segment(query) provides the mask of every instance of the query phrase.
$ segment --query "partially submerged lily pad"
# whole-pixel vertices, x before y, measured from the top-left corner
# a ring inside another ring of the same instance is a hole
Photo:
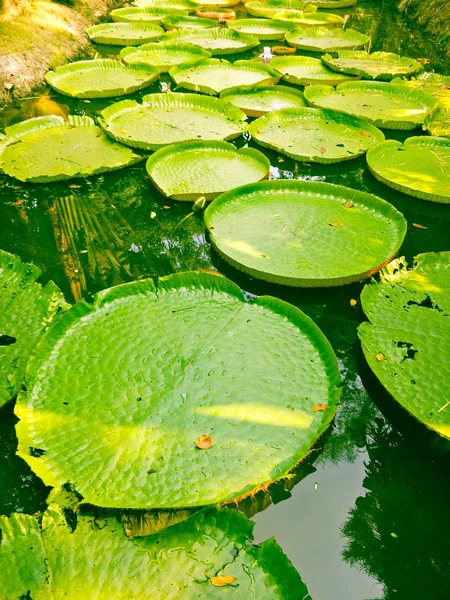
[[[180,43],[189,43],[200,47],[208,51],[213,55],[220,55],[233,54],[245,51],[259,45],[258,37],[242,34],[227,28],[217,27],[212,28],[199,30],[175,31],[168,32],[162,36],[161,41],[168,41]]]
[[[169,144],[198,140],[229,140],[240,136],[244,130],[245,113],[233,106],[218,99],[193,94],[173,93],[148,94],[142,98],[142,105],[129,99],[112,105],[102,111],[99,123],[110,137],[128,146],[150,150],[156,150]]]
[[[297,15],[306,11],[313,12],[318,9],[311,4],[297,0],[252,0],[245,4],[248,14],[259,17],[263,17],[269,19],[273,18],[278,13],[282,11]]]
[[[59,67],[47,73],[45,78],[48,84],[61,94],[78,98],[104,98],[130,94],[149,86],[159,77],[160,72],[153,66],[142,64],[125,66],[117,60],[105,59],[95,59],[75,62]]]
[[[231,103],[245,112],[248,117],[259,117],[269,112],[276,111],[285,108],[298,108],[306,105],[306,101],[302,92],[294,88],[278,85],[274,86],[266,86],[244,87],[229,88],[220,94],[220,98],[224,101]]]
[[[392,81],[392,83],[405,85],[410,88],[423,91],[439,100],[441,106],[450,109],[450,76],[445,76],[434,73],[423,73],[411,79],[397,78]]]
[[[293,286],[308,287],[337,286],[367,278],[391,260],[399,249],[406,231],[406,220],[393,206],[377,197],[340,186],[309,181],[273,180],[245,186],[220,195],[205,211],[205,220],[213,245],[224,259],[238,269],[250,275],[264,280]]]
[[[5,128],[9,142],[5,148],[2,159],[4,172],[10,176],[24,182],[43,183],[93,175],[122,168],[142,159],[142,157],[108,138],[91,118],[71,116],[65,121],[59,116],[39,117]]]
[[[311,27],[301,28],[288,32],[286,36],[286,40],[289,45],[304,51],[325,53],[326,52],[337,52],[343,49],[349,49],[354,50],[359,49],[369,42],[370,37],[355,30],[349,29],[345,30],[341,29],[330,29],[318,26],[319,27]]]
[[[439,107],[430,113],[426,117],[424,126],[427,131],[432,135],[438,137],[450,137],[450,108]]]
[[[196,16],[168,16],[163,19],[162,23],[164,27],[167,31],[176,30],[204,29],[206,28],[217,27],[217,21],[213,19],[203,18]]]
[[[121,8],[111,11],[110,15],[115,22],[140,23],[150,22],[160,26],[164,18],[170,16],[180,16],[188,14],[188,9],[182,8],[167,8],[163,6],[150,6],[145,8],[134,7],[128,8]]]
[[[156,287],[151,279],[124,284],[96,294],[93,305],[82,302],[69,309],[43,337],[27,367],[26,388],[16,403],[18,452],[46,484],[60,487],[69,481],[86,502],[106,507],[151,508],[187,507],[228,502],[286,475],[310,450],[312,445],[328,426],[337,409],[340,393],[340,374],[331,346],[312,320],[295,307],[273,297],[261,297],[246,303],[239,287],[227,279],[210,274],[190,272],[161,278]],[[195,445],[201,436],[212,437],[212,446],[202,451]],[[318,403],[327,405],[325,411],[313,411]],[[364,253],[371,245],[358,243]],[[387,222],[382,225],[386,236],[390,228]]]
[[[226,89],[241,86],[249,86],[269,85],[278,83],[280,75],[275,69],[263,63],[245,60],[240,60],[233,63],[223,59],[209,59],[173,67],[169,73],[177,85],[186,89],[211,95],[216,95]]]
[[[120,54],[124,61],[128,64],[149,64],[154,66],[161,72],[168,72],[173,66],[202,59],[209,59],[210,53],[199,47],[190,44],[170,42],[158,42],[160,43],[146,44],[137,48],[132,47],[123,49]]]
[[[147,160],[147,170],[153,183],[164,195],[177,200],[193,201],[202,196],[209,200],[230,189],[263,179],[269,174],[270,162],[260,151],[249,148],[242,148],[238,150],[235,146],[226,142],[208,142],[204,141],[172,145],[157,151]]]
[[[271,60],[270,65],[282,74],[282,78],[287,82],[303,86],[319,83],[334,86],[344,82],[355,81],[359,77],[337,73],[323,64],[320,59],[304,56],[286,56],[275,58]]]
[[[383,141],[384,137],[383,133],[368,122],[358,118],[331,111],[303,107],[294,109],[284,109],[266,114],[250,124],[248,129],[255,141],[264,146],[282,153],[297,160],[307,162],[332,163],[350,160],[362,155],[371,147]]]
[[[16,256],[0,250],[0,407],[13,398],[19,391],[25,372],[26,363],[36,344],[50,324],[62,311],[68,307],[59,288],[51,281],[44,286],[36,281],[41,276],[41,270],[33,264],[24,263]]]
[[[337,72],[357,75],[365,79],[370,79],[384,81],[389,81],[396,77],[405,76],[411,76],[423,70],[422,64],[414,59],[387,52],[377,52],[371,53],[361,50],[340,50],[336,58],[326,53],[322,58],[324,63]]]
[[[39,518],[16,512],[9,518],[0,515],[0,533],[3,541],[0,547],[0,584],[2,592],[7,599],[31,597],[35,600],[64,597],[68,600],[93,599],[136,600],[166,600],[178,598],[189,600],[228,598],[236,600],[262,594],[266,600],[293,600],[310,598],[307,589],[296,570],[273,539],[253,545],[252,524],[242,513],[228,509],[205,509],[155,535],[133,540],[127,538],[120,523],[115,518],[77,514],[76,519],[73,513],[54,504]],[[227,583],[226,588],[213,585]]]
[[[450,372],[450,354],[447,349],[450,335],[450,252],[418,254],[412,269],[408,271],[404,259],[396,260],[381,272],[380,281],[365,286],[361,295],[362,306],[369,321],[361,324],[358,332],[367,362],[380,381],[397,402],[418,420],[445,438],[450,439],[450,407],[447,380],[441,375]]]
[[[317,85],[305,89],[305,98],[311,106],[319,107],[343,112],[366,119],[378,127],[389,129],[408,130],[413,129],[423,124],[427,115],[437,103],[436,99],[424,92],[409,89],[407,86],[378,82],[359,81],[350,83],[343,83],[335,89],[331,86]]]
[[[91,41],[101,44],[125,46],[136,46],[158,40],[164,33],[164,29],[153,23],[145,22],[117,22],[113,23],[104,23],[96,25],[86,30],[86,32]]]
[[[245,34],[253,35],[260,40],[283,40],[286,33],[296,28],[294,24],[287,23],[283,21],[279,21],[267,19],[258,19],[240,19],[227,22],[228,29],[229,28]]]
[[[407,194],[426,200],[443,203],[450,203],[450,140],[444,138],[428,137],[409,137],[404,143],[393,140],[388,140],[371,149],[367,156],[368,167],[375,177],[390,187]]]

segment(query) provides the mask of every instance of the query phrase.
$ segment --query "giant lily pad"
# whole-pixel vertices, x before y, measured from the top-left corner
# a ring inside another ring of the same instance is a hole
[[[356,5],[357,0],[308,0],[308,2],[319,9],[333,10],[335,9],[351,7]]]
[[[193,12],[197,9],[197,5],[189,0],[134,0],[133,4],[137,7],[143,8],[152,7],[159,7],[178,10],[183,9],[189,13]]]
[[[128,64],[149,64],[154,66],[161,72],[168,72],[172,67],[176,65],[201,59],[206,59],[210,57],[210,53],[199,47],[189,44],[169,42],[158,42],[160,43],[147,44],[137,48],[132,47],[123,49],[120,54],[124,61]]]
[[[430,137],[410,137],[403,143],[393,140],[388,140],[371,149],[367,157],[368,166],[373,175],[388,186],[410,195],[423,199],[443,203],[450,203],[450,140],[442,138]]]
[[[128,146],[151,150],[155,150],[172,143],[199,140],[229,140],[240,136],[244,129],[243,122],[247,116],[239,109],[218,99],[200,96],[195,94],[169,93],[150,94],[143,97],[143,104],[128,100],[117,103],[103,110],[98,122],[112,138]]]
[[[192,0],[194,4],[195,4],[199,7],[205,7],[209,8],[212,7],[216,8],[233,7],[239,4],[241,0]]]
[[[236,149],[233,145],[226,142],[191,142],[182,144],[171,145],[156,152],[148,159],[147,170],[151,179],[157,188],[165,195],[177,200],[195,200],[202,195],[209,201],[227,190],[263,179],[269,174],[270,162],[261,152],[248,148]]]
[[[215,27],[208,29],[180,31],[172,31],[167,33],[162,36],[161,41],[167,41],[179,43],[189,43],[200,47],[208,51],[213,55],[220,55],[233,54],[245,51],[258,45],[259,41],[257,37],[243,34],[224,28]]]
[[[3,597],[10,599],[31,597],[35,600],[64,597],[68,600],[94,599],[135,600],[214,599],[226,597],[236,600],[262,594],[266,600],[285,600],[310,599],[308,592],[299,575],[273,539],[257,545],[251,544],[253,524],[242,513],[228,509],[206,509],[155,535],[133,540],[127,538],[120,523],[113,517],[96,517],[79,514],[75,520],[74,514],[54,504],[42,515],[42,519],[15,512],[10,518],[0,516],[0,532],[2,539],[0,550],[0,584]],[[229,577],[231,583],[225,589],[217,586],[221,579]]]
[[[121,8],[111,11],[110,15],[115,22],[137,23],[136,22],[142,23],[149,22],[157,25],[161,25],[164,18],[171,16],[180,16],[188,14],[188,9],[182,8],[166,8],[162,6],[151,6],[144,8],[133,7],[129,8]]]
[[[380,282],[373,282],[365,287],[361,296],[362,306],[370,322],[363,322],[359,328],[359,335],[367,362],[380,381],[400,405],[429,428],[450,440],[450,408],[447,381],[442,375],[450,371],[450,354],[448,350],[448,342],[450,335],[450,252],[420,254],[416,257],[413,268],[409,271],[403,258],[395,261],[381,272]]]
[[[445,76],[433,73],[421,73],[418,77],[409,79],[399,78],[394,79],[391,83],[405,85],[411,88],[423,91],[439,100],[441,106],[450,109],[450,76]]]
[[[202,29],[206,28],[217,27],[217,22],[215,19],[203,18],[196,16],[169,16],[164,18],[162,23],[164,27],[167,31],[175,30],[198,29]]]
[[[281,73],[284,80],[290,83],[303,86],[319,83],[335,86],[344,82],[355,81],[359,77],[337,73],[322,63],[320,59],[313,58],[305,56],[282,56],[272,59],[271,66]]]
[[[297,108],[307,105],[302,92],[294,88],[277,85],[273,86],[239,87],[227,89],[220,94],[220,98],[224,101],[229,102],[241,109],[250,117],[258,117],[270,112],[279,110],[285,108]]]
[[[287,23],[283,21],[279,21],[267,19],[239,19],[234,21],[228,21],[227,24],[228,28],[246,34],[253,35],[260,40],[283,40],[287,32],[296,28],[295,24]]]
[[[24,376],[26,364],[30,355],[39,339],[52,321],[66,306],[62,293],[52,281],[43,286],[36,282],[42,271],[34,265],[23,263],[20,258],[0,250],[0,407],[12,399],[18,392]]]
[[[307,181],[273,180],[245,186],[221,195],[205,210],[205,219],[213,245],[225,260],[241,271],[267,281],[302,287],[335,286],[367,278],[390,261],[399,249],[406,231],[406,222],[402,215],[391,205],[377,197],[340,186]]]
[[[311,4],[303,2],[300,0],[251,0],[250,2],[246,2],[246,9],[249,14],[255,16],[270,19],[282,11],[291,14],[299,15],[306,11],[313,12],[317,10],[317,7],[313,7]]]
[[[247,304],[238,286],[217,275],[189,272],[160,279],[156,288],[152,280],[141,280],[97,293],[94,304],[79,303],[67,311],[41,340],[27,368],[26,391],[20,394],[16,406],[19,453],[47,485],[60,486],[69,480],[86,502],[106,507],[152,508],[189,507],[230,501],[282,477],[302,459],[329,424],[336,411],[340,393],[338,364],[329,343],[314,323],[298,309],[273,297],[261,297]],[[326,405],[324,411],[313,411],[317,404]],[[207,442],[208,449],[200,449],[202,441]],[[361,246],[367,253],[368,240]]]
[[[164,30],[156,24],[147,22],[117,22],[113,23],[102,23],[89,28],[86,32],[92,42],[109,45],[130,46],[136,46],[158,40],[164,34]]]
[[[438,137],[450,137],[450,106],[447,108],[441,106],[429,113],[425,120],[425,129],[432,135]]]
[[[362,48],[371,39],[366,35],[355,30],[349,29],[345,30],[341,29],[330,29],[323,27],[307,27],[288,32],[286,36],[286,40],[289,45],[305,51],[322,53],[327,52],[336,52],[342,49],[350,49],[354,50]]]
[[[384,137],[382,132],[365,120],[331,111],[303,107],[294,109],[284,109],[262,116],[249,126],[249,131],[254,139],[261,145],[282,153],[297,160],[307,162],[332,163],[350,160],[362,155],[371,147],[383,141]]]
[[[140,156],[109,139],[89,117],[69,117],[67,122],[57,115],[47,117],[38,117],[6,128],[8,143],[3,154],[3,168],[5,173],[19,180],[37,183],[43,183],[87,176],[119,169],[141,160]]]
[[[361,50],[343,50],[338,52],[337,58],[326,53],[322,58],[323,62],[337,72],[358,75],[365,79],[370,79],[384,81],[390,81],[395,77],[406,76],[410,76],[423,70],[422,64],[416,60],[406,57],[402,57],[396,54],[387,52],[377,52],[371,53]]]
[[[389,129],[409,130],[417,127],[424,123],[425,117],[436,104],[437,100],[424,92],[410,89],[406,86],[379,82],[361,82],[343,83],[335,89],[329,86],[321,85],[312,86],[305,89],[305,98],[311,106],[330,109],[367,119],[378,127]]]
[[[129,94],[149,86],[157,79],[160,73],[155,67],[143,64],[125,66],[117,60],[105,59],[95,59],[79,61],[59,67],[55,71],[51,71],[46,74],[46,81],[57,91],[62,94],[78,98],[104,98]]]
[[[290,22],[295,23],[300,27],[315,27],[319,26],[331,29],[334,28],[340,28],[344,27],[345,21],[341,16],[329,13],[318,13],[308,12],[296,14],[291,11],[284,11],[274,14],[273,18],[284,20]]]
[[[264,63],[242,60],[231,63],[223,59],[210,59],[174,67],[170,70],[170,74],[175,83],[183,88],[206,94],[215,95],[228,88],[240,86],[270,85],[278,83],[280,76],[277,71]]]

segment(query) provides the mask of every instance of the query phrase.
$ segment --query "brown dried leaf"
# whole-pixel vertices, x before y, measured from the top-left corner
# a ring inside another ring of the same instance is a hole
[[[202,434],[199,438],[195,443],[196,447],[203,450],[204,449],[209,449],[213,444],[212,438],[206,434]]]
[[[218,587],[223,587],[232,584],[236,579],[235,577],[231,576],[217,576],[213,577],[210,577],[210,581],[213,586]]]
[[[320,152],[323,154],[327,152],[327,149],[325,147],[321,146],[320,148]]]
[[[370,138],[371,136],[371,134],[363,130],[360,130],[360,135],[364,136],[362,137]]]
[[[350,301],[350,306],[352,306],[352,307],[356,306],[357,302],[356,300],[352,299]]]
[[[302,124],[301,127],[306,130],[310,130],[311,128],[305,124]]]
[[[349,201],[347,201],[342,205],[346,208],[349,208],[353,206],[354,206],[353,202]]]
[[[413,226],[420,229],[428,229],[427,227],[422,225],[418,223],[413,223]]]
[[[335,221],[336,222],[330,222],[329,225],[334,227],[339,225],[339,222]]]
[[[327,406],[326,404],[318,404],[313,408],[313,412],[325,411]]]

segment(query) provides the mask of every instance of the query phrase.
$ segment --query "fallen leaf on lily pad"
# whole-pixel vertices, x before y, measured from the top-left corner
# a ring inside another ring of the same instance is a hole
[[[325,411],[327,406],[326,404],[318,404],[313,408],[313,412]]]
[[[320,152],[323,154],[324,153],[326,153],[327,149],[325,147],[321,146],[320,148]]]
[[[339,222],[335,221],[334,222],[330,222],[329,225],[334,227],[339,225]]]
[[[360,134],[364,137],[370,138],[371,136],[371,134],[363,130],[362,131],[361,129]]]
[[[342,205],[346,208],[349,208],[353,206],[354,206],[353,202],[349,201],[347,201]]]
[[[203,450],[204,449],[209,449],[213,444],[212,438],[206,434],[202,434],[199,438],[197,442],[195,443],[196,447]]]
[[[217,576],[213,577],[210,577],[210,581],[213,586],[218,587],[223,587],[232,584],[236,579],[235,577],[231,576]]]

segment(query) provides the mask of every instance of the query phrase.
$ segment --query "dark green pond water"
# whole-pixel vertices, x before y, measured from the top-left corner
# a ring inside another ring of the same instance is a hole
[[[450,598],[450,528],[448,509],[450,502],[450,469],[447,448],[405,414],[389,397],[366,366],[356,333],[357,326],[364,318],[359,303],[352,309],[350,299],[358,299],[363,286],[359,284],[323,291],[290,289],[255,281],[227,266],[211,249],[200,214],[190,215],[191,204],[171,202],[159,195],[148,181],[143,164],[92,179],[47,185],[21,185],[7,178],[0,179],[0,247],[38,265],[43,271],[42,282],[52,278],[71,301],[124,281],[187,270],[217,269],[252,294],[271,294],[293,303],[313,318],[331,342],[338,357],[345,384],[341,407],[332,427],[298,471],[297,483],[290,491],[276,485],[270,498],[257,498],[248,504],[249,515],[269,503],[268,507],[254,516],[257,541],[274,536],[308,584],[312,600],[372,600],[376,599],[443,600]],[[390,190],[370,176],[364,158],[332,166],[304,165],[264,149],[271,162],[272,177],[326,181],[370,192],[392,203],[408,220],[408,233],[400,252],[410,262],[420,252],[450,250],[450,208],[423,202]],[[339,12],[350,15],[349,25],[372,35],[372,48],[430,59],[429,68],[450,75],[450,65],[445,65],[434,42],[402,18],[390,1],[361,2],[358,8]],[[48,491],[15,453],[13,405],[0,410],[0,514],[16,511],[32,513],[43,507]],[[73,113],[93,115],[113,101],[73,101],[54,93],[50,96]],[[34,97],[0,113],[1,127],[33,116]],[[387,131],[385,137],[403,139],[404,135]],[[142,93],[162,90],[159,82]],[[240,138],[236,145],[253,144],[248,139]],[[263,50],[253,51],[238,58],[252,57]],[[114,49],[100,50],[103,55],[114,53]]]

